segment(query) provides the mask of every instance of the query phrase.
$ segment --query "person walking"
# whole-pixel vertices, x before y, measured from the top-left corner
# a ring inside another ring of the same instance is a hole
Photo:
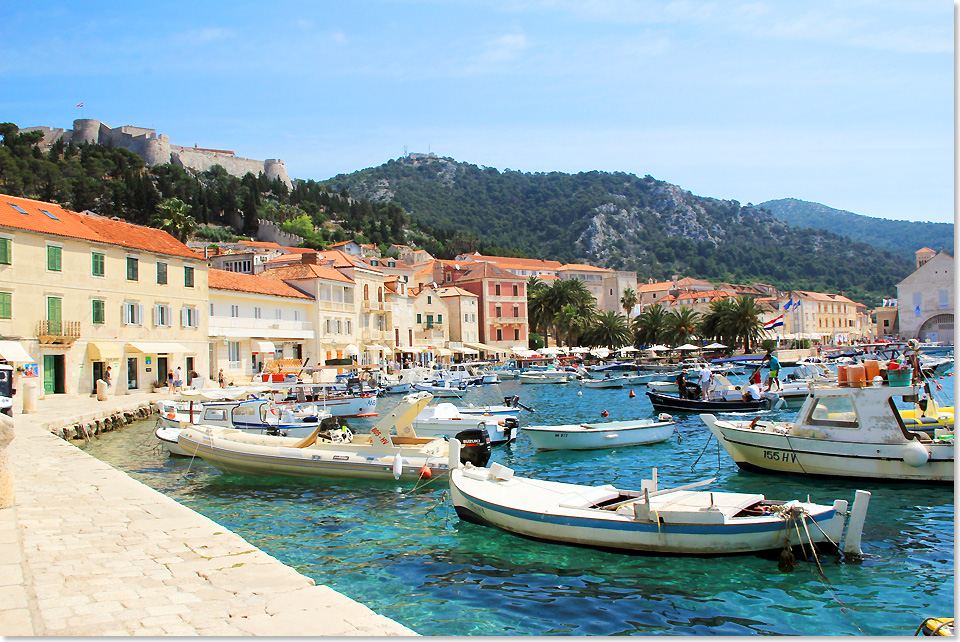
[[[218,375],[218,379],[219,387],[221,388],[225,388],[225,376],[222,367],[219,371]]]
[[[702,400],[708,400],[709,390],[714,380],[714,375],[707,364],[702,364],[698,373],[698,377],[701,390],[701,396]]]
[[[174,377],[174,392],[182,392],[182,382],[183,384],[182,375],[182,369],[178,366],[176,369]]]

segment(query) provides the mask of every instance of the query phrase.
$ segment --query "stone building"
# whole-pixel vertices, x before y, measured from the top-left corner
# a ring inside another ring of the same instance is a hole
[[[917,251],[917,269],[897,285],[899,334],[903,338],[917,338],[922,341],[941,342],[948,344],[954,344],[954,333],[955,281],[953,257],[943,252],[935,252],[927,247]]]

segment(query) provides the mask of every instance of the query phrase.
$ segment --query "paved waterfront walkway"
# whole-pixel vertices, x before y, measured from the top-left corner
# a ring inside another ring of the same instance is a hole
[[[16,493],[14,507],[0,510],[0,636],[208,635],[213,636],[269,635],[274,636],[417,635],[412,631],[329,588],[321,586],[246,542],[239,536],[122,473],[49,432],[51,428],[71,425],[139,407],[162,396],[146,393],[98,400],[94,398],[53,396],[38,402],[38,412],[22,416],[18,402],[15,408],[15,437],[9,446]]]

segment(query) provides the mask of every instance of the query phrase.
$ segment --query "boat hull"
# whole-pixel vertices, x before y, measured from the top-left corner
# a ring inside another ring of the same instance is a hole
[[[649,420],[625,421],[590,424],[524,427],[524,432],[538,450],[592,450],[641,445],[661,442],[669,439],[675,430],[675,422],[656,422]]]
[[[458,514],[464,520],[493,526],[512,533],[545,541],[642,553],[696,555],[740,554],[783,549],[786,544],[809,544],[807,531],[815,544],[826,542],[827,535],[834,542],[840,542],[845,518],[835,507],[819,506],[808,518],[809,529],[800,528],[801,535],[785,520],[768,516],[742,519],[737,523],[672,523],[669,517],[656,521],[642,521],[618,512],[588,508],[564,507],[562,497],[603,489],[536,480],[534,489],[512,487],[510,482],[497,483],[466,478],[462,468],[450,472],[451,498]]]
[[[720,401],[706,401],[698,399],[681,399],[677,396],[667,395],[648,391],[647,394],[656,412],[664,411],[677,412],[727,412],[768,410],[771,406],[771,400],[765,399],[758,401],[726,400]]]
[[[782,433],[738,427],[743,422],[728,422],[702,414],[704,422],[739,467],[756,472],[791,474],[831,478],[846,478],[945,483],[954,483],[954,444],[931,442],[923,446],[929,451],[929,459],[919,467],[906,463],[908,443],[863,443],[855,441],[822,440],[815,437],[789,433],[789,428]]]

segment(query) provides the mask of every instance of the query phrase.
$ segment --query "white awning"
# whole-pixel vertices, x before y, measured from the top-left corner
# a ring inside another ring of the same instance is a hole
[[[436,348],[434,352],[435,352],[436,355],[441,356],[451,356],[453,352],[449,349],[445,348]]]
[[[128,345],[135,350],[145,354],[160,354],[183,353],[193,353],[181,344],[169,342],[131,342]]]
[[[464,343],[465,346],[479,350],[490,352],[501,352],[506,353],[509,349],[496,347],[481,343]]]
[[[251,352],[256,353],[276,353],[275,345],[271,341],[256,339],[251,339]]]
[[[450,347],[450,349],[455,352],[465,354],[478,354],[478,350],[471,348]]]
[[[364,347],[369,351],[386,351],[388,352],[392,350],[389,347],[377,344],[365,344]]]
[[[6,340],[0,342],[0,357],[10,362],[27,363],[31,363],[36,362],[34,358],[30,356],[19,341]]]
[[[120,360],[123,352],[123,348],[121,344],[109,342],[94,342],[90,341],[87,346],[89,356],[92,361]]]

